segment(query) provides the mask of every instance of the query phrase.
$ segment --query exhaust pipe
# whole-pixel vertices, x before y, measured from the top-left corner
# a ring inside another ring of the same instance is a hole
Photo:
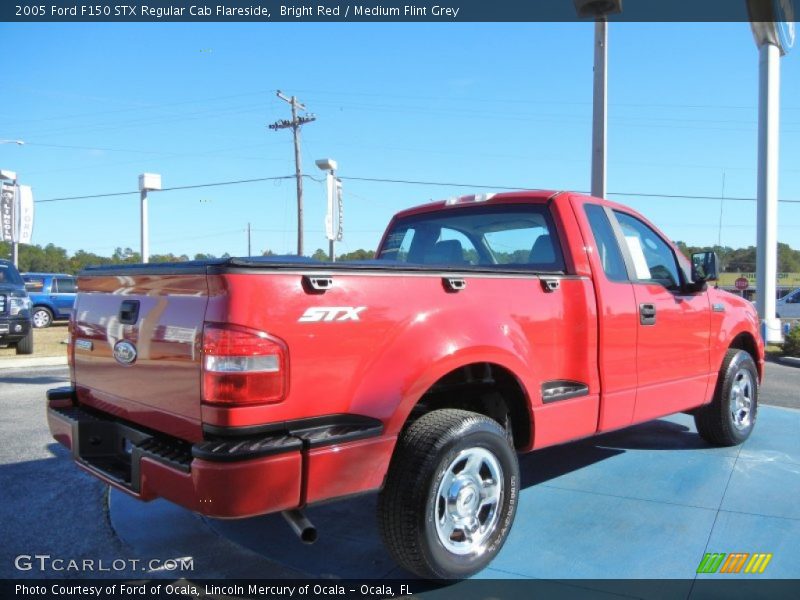
[[[317,539],[317,528],[310,522],[302,511],[298,509],[284,511],[281,513],[284,518],[303,543],[308,544],[313,544]]]

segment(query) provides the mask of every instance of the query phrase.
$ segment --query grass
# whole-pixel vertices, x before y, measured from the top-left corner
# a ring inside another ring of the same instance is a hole
[[[67,338],[67,322],[57,322],[48,328],[40,329],[34,329],[34,354],[26,357],[45,357],[66,356],[66,344],[64,343]],[[0,347],[0,361],[17,357],[16,348],[12,347]],[[20,358],[25,358],[25,355],[19,355]]]
[[[774,344],[768,344],[765,348],[765,352],[767,356],[780,356],[783,354],[783,350],[782,346]]]

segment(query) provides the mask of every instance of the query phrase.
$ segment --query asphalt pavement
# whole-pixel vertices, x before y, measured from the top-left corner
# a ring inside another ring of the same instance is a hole
[[[699,440],[686,414],[535,453],[522,458],[523,488],[517,520],[507,547],[483,577],[689,577],[704,551],[745,551],[760,539],[764,544],[752,550],[774,551],[773,576],[800,578],[794,558],[800,553],[800,513],[796,507],[800,482],[800,367],[769,363],[760,399],[763,408],[754,435],[741,449],[712,449]],[[44,412],[44,391],[68,381],[65,367],[0,370],[0,481],[3,542],[0,546],[0,577],[244,577],[273,578],[299,576],[330,577],[404,577],[379,544],[374,520],[374,494],[310,509],[309,515],[321,531],[316,546],[304,547],[277,514],[238,522],[204,519],[162,500],[144,504],[108,488],[70,463],[69,453],[50,438]],[[37,562],[17,558],[31,555],[93,561],[93,570],[70,572],[39,568]],[[678,551],[675,559],[642,560],[654,541]],[[533,542],[543,550],[534,566],[519,559]],[[192,572],[177,572],[157,566],[190,558]],[[762,537],[741,537],[751,528]],[[598,565],[614,565],[602,573]],[[580,537],[578,546],[567,538]]]

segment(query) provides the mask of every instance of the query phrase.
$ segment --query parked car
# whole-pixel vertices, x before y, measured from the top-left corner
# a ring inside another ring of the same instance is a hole
[[[18,271],[12,262],[0,258],[0,344],[14,346],[18,355],[32,354],[34,346],[31,322],[31,302],[25,289],[24,282]]]
[[[142,501],[162,497],[197,512],[221,518],[241,518],[281,511],[306,542],[317,536],[301,511],[307,505],[379,489],[377,506],[381,536],[394,559],[421,577],[460,578],[482,569],[498,554],[513,524],[521,486],[518,454],[685,411],[693,414],[699,435],[712,445],[733,446],[747,440],[757,420],[758,389],[765,367],[757,313],[747,300],[706,284],[717,277],[716,254],[698,252],[689,262],[661,231],[628,207],[580,194],[533,191],[453,199],[402,211],[389,224],[374,260],[355,263],[301,262],[269,257],[229,258],[181,263],[96,266],[81,272],[70,346],[71,385],[47,392],[50,432],[85,470]]]
[[[32,323],[35,328],[43,328],[48,327],[56,320],[64,320],[69,319],[75,301],[77,288],[75,276],[65,274],[42,273],[23,273],[24,284],[33,304],[32,313]]]
[[[800,319],[800,287],[779,299],[776,303],[776,313],[778,318],[783,319]]]

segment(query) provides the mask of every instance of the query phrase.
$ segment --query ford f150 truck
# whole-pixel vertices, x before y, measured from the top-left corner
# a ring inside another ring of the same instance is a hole
[[[25,289],[23,280],[13,263],[6,260],[0,259],[0,344],[15,347],[16,353],[21,355],[33,353],[34,347],[33,333],[31,325],[31,302]]]
[[[70,449],[77,464],[113,486],[146,501],[160,496],[199,513],[222,518],[239,518],[281,511],[308,540],[314,536],[301,508],[327,500],[379,489],[379,528],[390,553],[405,568],[425,578],[462,578],[486,566],[503,546],[517,510],[520,483],[517,454],[684,411],[693,413],[699,434],[711,444],[734,445],[746,439],[753,429],[765,358],[756,313],[749,302],[706,284],[716,277],[716,256],[696,253],[690,262],[646,219],[624,206],[578,194],[534,191],[458,198],[409,209],[393,217],[372,262],[330,264],[296,259],[237,258],[161,265],[103,266],[80,273],[69,347],[72,386],[48,392],[48,419],[54,438]]]

